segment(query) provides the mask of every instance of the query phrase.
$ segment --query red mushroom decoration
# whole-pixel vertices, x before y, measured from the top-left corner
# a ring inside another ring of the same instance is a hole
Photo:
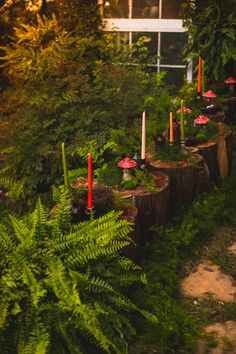
[[[230,76],[223,82],[227,84],[232,84],[236,83],[236,79],[231,76]]]
[[[132,177],[129,172],[129,169],[134,167],[138,164],[136,162],[128,157],[125,157],[124,159],[117,163],[117,165],[123,169],[123,179],[126,181],[128,181],[132,179]]]
[[[195,125],[204,125],[208,123],[209,122],[209,118],[203,115],[201,115],[195,119],[194,122]]]
[[[184,106],[183,107],[183,112],[186,113],[190,113],[193,111],[191,109]],[[181,113],[181,108],[179,108],[176,113]]]
[[[212,91],[210,90],[206,92],[203,94],[204,97],[208,99],[212,99],[216,97],[217,95]]]
[[[226,83],[228,86],[229,84],[229,89],[232,90],[233,90],[233,86],[236,82],[236,79],[231,76],[230,76],[223,82]]]

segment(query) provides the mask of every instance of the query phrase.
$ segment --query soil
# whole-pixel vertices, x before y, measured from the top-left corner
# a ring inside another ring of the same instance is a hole
[[[236,304],[236,287],[235,280],[230,276],[222,272],[219,266],[206,259],[207,257],[205,253],[205,259],[194,268],[193,271],[184,278],[181,284],[182,293],[187,297],[194,298],[194,302],[200,302],[209,299],[218,301],[219,304],[224,305],[225,303],[230,304]],[[232,320],[227,320],[229,321],[222,320],[222,322],[215,322],[208,325],[204,328],[204,332],[212,338],[209,342],[210,337],[198,340],[196,354],[236,354],[236,321]],[[236,255],[235,230],[228,230],[232,244],[225,249],[227,253],[232,256]],[[220,240],[220,231],[218,237],[212,245],[210,245],[211,249],[218,248]],[[221,232],[225,232],[225,228],[222,228]]]
[[[99,186],[100,187],[95,187],[93,190],[93,201],[95,209],[99,210],[105,208],[111,199],[112,193],[111,189],[107,187]],[[85,209],[87,205],[87,191],[82,191],[84,192],[77,193],[76,197],[74,197],[73,204],[73,208],[81,209]]]
[[[236,286],[234,286],[234,280],[228,275],[223,273],[217,265],[211,263],[206,261],[206,262],[199,264],[196,270],[183,280],[181,287],[183,293],[187,296],[199,299],[206,299],[207,297],[211,297],[216,300],[219,300],[225,302],[236,302]]]
[[[229,247],[227,248],[229,249],[227,249],[230,254],[235,255],[236,255],[236,243],[235,243]]]
[[[206,327],[205,328],[205,332],[210,335],[214,336],[216,342],[216,346],[213,348],[206,348],[206,344],[203,340],[199,341],[198,346],[198,350],[196,354],[206,354],[204,353],[213,354],[235,354],[236,352],[236,321],[227,321],[223,323],[218,322],[211,324]]]

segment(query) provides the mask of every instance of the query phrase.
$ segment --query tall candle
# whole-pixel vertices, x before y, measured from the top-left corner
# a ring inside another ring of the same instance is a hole
[[[183,99],[181,99],[181,113],[180,126],[181,140],[184,140],[184,112],[183,103]]]
[[[146,114],[147,113],[143,112],[142,117],[142,133],[141,150],[141,159],[144,160],[145,160],[146,152]]]
[[[88,209],[92,209],[93,208],[93,204],[92,197],[93,197],[92,192],[92,155],[90,154],[88,154],[88,202],[87,207]]]
[[[63,142],[61,146],[62,151],[62,155],[63,169],[64,182],[65,190],[68,191],[69,191],[69,187],[68,172],[66,156],[65,151],[65,145]]]
[[[174,140],[173,127],[173,116],[172,112],[170,112],[169,121],[169,141],[171,144]]]
[[[197,92],[200,93],[201,93],[201,82],[202,66],[202,60],[200,56],[199,55],[198,62],[198,70],[197,85]]]
[[[202,61],[202,88],[203,94],[205,91],[205,64],[203,59]]]

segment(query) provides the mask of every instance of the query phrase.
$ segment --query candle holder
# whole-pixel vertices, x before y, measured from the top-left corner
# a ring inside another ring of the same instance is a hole
[[[158,134],[155,139],[155,145],[157,150],[159,147],[163,147],[165,145],[166,141],[166,139],[164,135],[162,134]]]
[[[93,220],[94,218],[95,211],[93,206],[92,208],[86,208],[85,210],[85,214],[90,217],[90,220]]]
[[[181,151],[184,155],[188,155],[188,153],[186,149],[185,148],[185,139],[183,139],[185,138],[181,139],[180,144],[181,142]]]
[[[138,163],[139,169],[144,170],[149,169],[150,165],[150,163],[145,159],[140,159]]]
[[[202,99],[202,93],[201,92],[197,92],[196,99],[197,103],[198,102],[202,101],[203,97]]]

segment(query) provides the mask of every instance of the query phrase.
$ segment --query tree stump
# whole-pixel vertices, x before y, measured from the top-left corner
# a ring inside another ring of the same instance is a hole
[[[213,141],[209,141],[205,143],[197,144],[197,148],[199,149],[199,153],[203,156],[206,163],[208,167],[211,180],[215,183],[219,182],[220,179],[226,178],[229,174],[231,169],[232,163],[232,132],[228,126],[222,123],[219,123],[219,134],[217,138]]]
[[[157,190],[150,192],[146,191],[144,187],[140,186],[133,190],[127,190],[119,193],[124,198],[129,198],[133,199],[133,202],[138,211],[137,216],[135,219],[135,236],[134,240],[137,246],[143,246],[147,240],[151,239],[152,233],[150,227],[156,224],[162,225],[168,221],[170,215],[169,208],[169,178],[166,174],[159,172],[154,172],[157,186]]]
[[[120,219],[125,219],[134,224],[134,228],[130,236],[134,242],[129,244],[128,246],[123,249],[122,250],[122,255],[126,257],[130,258],[136,261],[138,260],[137,247],[137,232],[136,228],[137,220],[137,216],[138,210],[133,203],[130,203],[129,205],[124,208],[120,217]]]
[[[162,172],[170,176],[170,210],[172,217],[182,206],[186,207],[193,201],[203,192],[210,188],[210,178],[205,164],[204,163],[203,157],[198,154],[193,154],[185,160],[179,161],[160,161],[162,160],[151,161],[151,165],[154,170]]]
[[[207,117],[213,121],[219,123],[223,123],[225,121],[226,117],[226,115],[225,110],[221,109],[223,110],[220,110],[216,112],[211,114],[207,114]]]
[[[236,121],[236,98],[235,96],[231,96],[233,97],[228,98],[227,103],[228,109],[229,121],[230,123],[234,123],[235,125]]]
[[[208,142],[197,144],[197,147],[201,156],[203,156],[205,162],[208,168],[210,178],[213,183],[217,183],[218,182],[220,177],[220,173],[218,159],[218,146],[216,141],[208,141]]]
[[[220,124],[220,134],[218,138],[217,137],[218,154],[218,158],[219,170],[221,179],[225,179],[230,173],[232,165],[233,153],[233,147],[232,145],[233,141],[232,132],[230,128],[226,125],[224,124]]]

